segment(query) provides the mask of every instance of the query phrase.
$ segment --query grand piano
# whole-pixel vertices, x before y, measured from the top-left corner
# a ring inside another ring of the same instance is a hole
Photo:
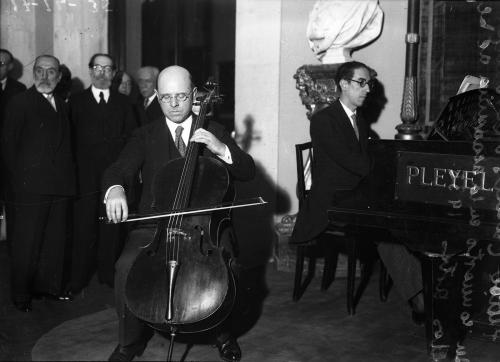
[[[500,344],[500,116],[497,110],[500,100],[494,90],[478,89],[452,97],[438,119],[428,139],[419,141],[403,140],[370,140],[369,148],[374,164],[371,174],[359,185],[359,191],[366,195],[365,200],[348,208],[331,207],[328,212],[332,221],[346,223],[354,233],[367,228],[384,234],[387,242],[403,243],[418,256],[422,263],[426,317],[425,325],[428,352],[433,361],[469,357],[467,353],[467,338],[476,337]]]

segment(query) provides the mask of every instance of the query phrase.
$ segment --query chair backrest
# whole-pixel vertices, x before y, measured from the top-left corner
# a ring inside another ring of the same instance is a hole
[[[297,182],[297,195],[299,202],[299,208],[301,207],[304,200],[308,192],[309,192],[312,180],[312,171],[313,155],[312,142],[308,142],[304,143],[295,145],[296,153]]]

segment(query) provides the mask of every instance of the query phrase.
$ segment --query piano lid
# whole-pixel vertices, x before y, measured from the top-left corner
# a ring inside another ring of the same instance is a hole
[[[433,128],[429,134],[428,140],[463,141],[472,141],[478,138],[485,140],[500,140],[500,97],[495,90],[485,88],[483,89],[477,89],[459,94],[450,98],[447,104],[436,121]]]

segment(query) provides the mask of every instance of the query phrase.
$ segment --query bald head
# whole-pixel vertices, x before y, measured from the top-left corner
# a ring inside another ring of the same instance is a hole
[[[154,94],[154,90],[156,86],[156,83],[159,72],[158,68],[151,66],[146,66],[140,68],[137,72],[136,78],[140,93],[145,98],[149,98]]]
[[[189,117],[192,108],[193,94],[192,80],[189,71],[179,66],[170,66],[161,71],[158,77],[158,83],[157,88],[161,107],[166,117],[172,121],[177,123],[181,123]]]
[[[190,91],[192,87],[192,81],[191,76],[188,70],[182,67],[178,66],[170,66],[161,71],[158,77],[158,89],[160,93],[164,93],[160,88],[171,87],[175,87]]]

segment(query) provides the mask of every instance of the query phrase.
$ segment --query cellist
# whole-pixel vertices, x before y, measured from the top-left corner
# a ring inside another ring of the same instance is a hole
[[[166,67],[159,75],[157,82],[157,93],[164,117],[136,130],[121,153],[117,161],[106,170],[103,179],[103,189],[107,190],[104,200],[108,219],[114,223],[126,220],[128,216],[126,193],[126,184],[139,170],[142,172],[143,186],[139,207],[139,213],[151,213],[153,198],[151,187],[156,172],[170,160],[184,156],[189,142],[196,142],[204,145],[203,155],[220,159],[233,179],[243,181],[253,179],[255,172],[255,166],[252,157],[241,150],[223,127],[211,121],[206,129],[200,128],[191,133],[191,128],[196,116],[192,112],[193,100],[196,96],[196,89],[193,85],[190,73],[184,68],[177,66]],[[116,307],[119,320],[119,343],[109,358],[110,361],[130,361],[136,356],[141,355],[153,334],[153,330],[129,311],[125,303],[125,286],[127,274],[143,246],[151,242],[154,231],[153,227],[140,227],[131,231],[123,251],[115,266],[115,291]],[[231,315],[217,328],[215,344],[223,361],[237,361],[241,359],[241,351],[235,337],[231,332]]]

